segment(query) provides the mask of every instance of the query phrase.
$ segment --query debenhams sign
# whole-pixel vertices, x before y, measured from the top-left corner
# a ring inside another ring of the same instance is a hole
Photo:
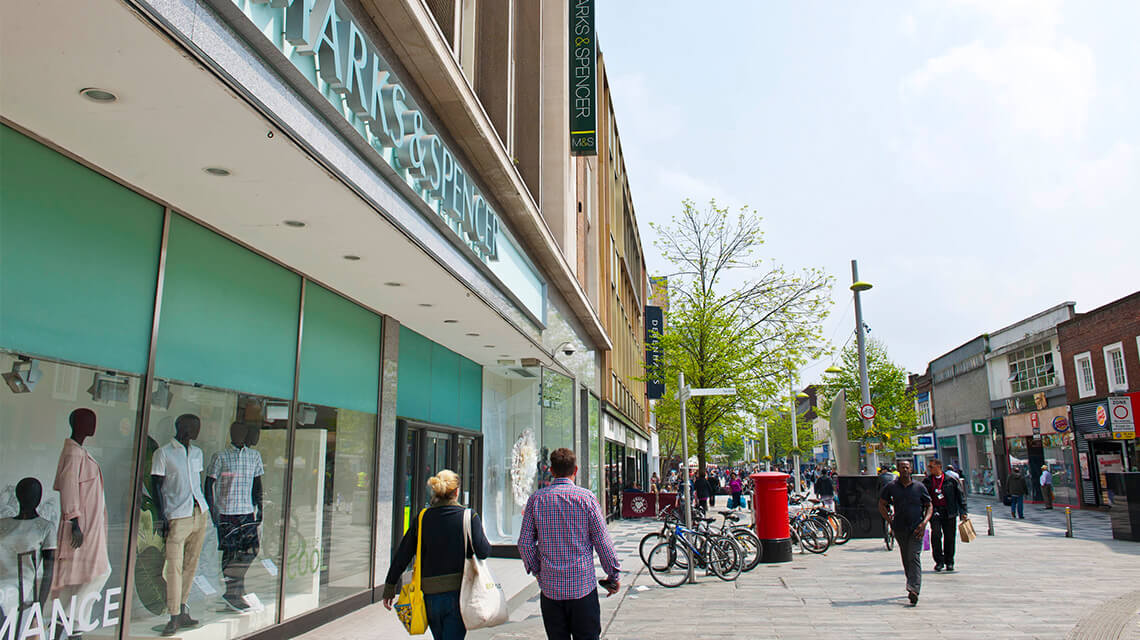
[[[368,141],[394,170],[407,180],[455,233],[485,262],[496,260],[499,219],[473,181],[427,121],[376,49],[363,33],[356,18],[337,0],[213,0],[220,8],[230,1],[280,50]]]

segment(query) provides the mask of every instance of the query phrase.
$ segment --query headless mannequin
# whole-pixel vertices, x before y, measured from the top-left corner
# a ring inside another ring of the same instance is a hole
[[[219,537],[219,547],[222,551],[221,565],[227,586],[226,592],[223,597],[233,608],[244,610],[249,607],[242,597],[244,590],[244,577],[257,553],[256,548],[256,538],[252,548],[235,549],[223,544],[224,531],[230,530],[226,523],[220,522],[223,517],[220,510],[215,504],[215,492],[216,478],[208,476],[205,481],[205,497],[209,507],[211,518]],[[235,449],[251,448],[259,439],[260,429],[254,425],[248,425],[235,421],[230,428],[231,443]],[[252,478],[250,499],[254,509],[254,522],[259,525],[262,520],[262,477],[258,475]]]
[[[201,430],[200,420],[195,416],[187,414],[179,417],[176,423],[176,430],[175,439],[189,451],[190,442],[197,439]],[[165,538],[168,534],[170,525],[163,501],[162,486],[166,476],[152,474],[151,478],[154,489],[154,499],[159,521],[160,534]]]

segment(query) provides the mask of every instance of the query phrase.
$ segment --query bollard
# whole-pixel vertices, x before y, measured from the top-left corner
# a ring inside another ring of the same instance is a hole
[[[1071,515],[1071,510],[1070,506],[1065,508],[1066,522],[1067,524],[1065,536],[1069,538],[1073,538],[1073,531]]]
[[[988,529],[987,536],[994,536],[994,528],[993,521],[992,506],[987,505],[986,508],[988,524]]]

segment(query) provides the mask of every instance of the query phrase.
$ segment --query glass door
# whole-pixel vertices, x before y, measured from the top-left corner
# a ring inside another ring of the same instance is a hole
[[[393,549],[422,508],[430,506],[431,495],[427,485],[428,479],[446,468],[456,472],[460,479],[460,504],[481,510],[482,435],[476,432],[444,426],[400,420],[398,426],[400,456],[396,477],[399,484],[395,493],[399,498],[395,506],[398,527],[393,540]]]

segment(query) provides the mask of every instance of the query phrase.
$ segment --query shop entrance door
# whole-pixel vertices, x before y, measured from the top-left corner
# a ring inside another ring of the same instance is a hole
[[[1028,438],[1027,460],[1028,460],[1029,473],[1031,480],[1029,488],[1031,499],[1035,501],[1043,501],[1044,499],[1040,483],[1040,479],[1042,474],[1042,467],[1045,463],[1045,458],[1042,440],[1038,438]]]
[[[399,497],[395,505],[393,549],[421,509],[430,506],[431,494],[427,484],[428,479],[444,469],[454,470],[460,479],[459,503],[477,510],[482,509],[482,434],[467,430],[400,419],[397,424],[400,456],[396,478],[400,485],[394,494]]]

